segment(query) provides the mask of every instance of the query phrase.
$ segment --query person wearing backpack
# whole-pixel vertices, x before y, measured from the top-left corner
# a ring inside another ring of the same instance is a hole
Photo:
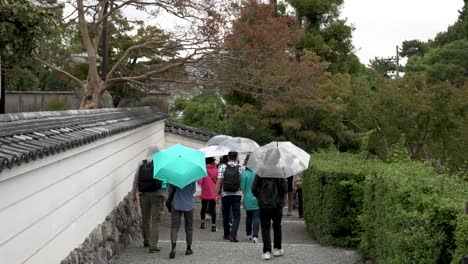
[[[284,198],[287,191],[287,181],[283,178],[264,178],[257,175],[252,185],[252,192],[258,201],[260,209],[260,222],[262,234],[263,248],[262,259],[267,260],[271,258],[272,249],[271,244],[271,234],[270,236],[271,223],[273,222],[274,243],[273,255],[276,257],[282,256],[285,252],[282,248],[282,230],[281,226],[282,214],[284,203]]]
[[[133,203],[136,204],[137,200],[136,195],[138,189],[139,194],[140,206],[142,217],[142,226],[144,247],[149,247],[149,253],[159,252],[161,250],[158,246],[159,230],[166,191],[166,185],[161,181],[153,178],[153,164],[152,155],[160,150],[157,146],[151,146],[147,152],[147,158],[140,162],[135,173],[131,195]]]
[[[246,233],[249,241],[251,241],[254,243],[258,243],[259,219],[260,211],[256,197],[252,194],[252,185],[255,178],[255,173],[247,167],[241,175],[241,189],[244,193],[244,208],[246,211]],[[245,166],[247,164],[250,156],[248,154],[244,162]]]
[[[224,234],[223,239],[233,242],[238,242],[237,237],[237,233],[240,222],[240,204],[242,196],[242,192],[240,189],[241,176],[243,169],[237,162],[238,153],[232,151],[228,153],[229,160],[227,164],[220,165],[218,173],[217,192],[221,191],[223,214],[223,224]],[[233,219],[232,228],[230,228],[229,222],[231,210],[232,208]]]
[[[212,225],[211,230],[212,232],[216,232],[216,195],[217,197],[216,188],[218,174],[218,170],[215,165],[215,160],[213,157],[205,158],[206,163],[206,167],[208,175],[205,177],[197,181],[201,187],[201,193],[200,197],[202,204],[200,213],[201,221],[200,229],[205,229],[205,216],[207,209],[211,216]]]

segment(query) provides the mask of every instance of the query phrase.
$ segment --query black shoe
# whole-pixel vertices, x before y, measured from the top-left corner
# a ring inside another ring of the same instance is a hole
[[[229,240],[232,242],[238,243],[237,242],[239,241],[234,237],[233,237]]]
[[[144,242],[144,247],[149,247],[149,243],[148,242]]]
[[[223,239],[226,240],[231,240],[232,239],[231,236],[223,236]]]
[[[169,255],[170,260],[171,259],[174,259],[176,254],[176,252],[175,251],[171,251]]]
[[[158,247],[154,248],[150,248],[149,250],[149,254],[150,253],[160,252],[160,248]]]
[[[189,255],[193,254],[193,250],[189,249],[187,249],[185,254],[188,255]]]
[[[202,222],[200,226],[200,229],[205,229],[205,223]]]
[[[211,229],[212,232],[216,232],[217,230],[215,225],[213,225]]]

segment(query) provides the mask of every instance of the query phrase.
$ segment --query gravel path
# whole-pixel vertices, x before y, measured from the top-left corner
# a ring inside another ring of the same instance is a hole
[[[262,247],[262,243],[255,244],[246,240],[245,229],[245,211],[242,211],[241,224],[238,235],[239,243],[232,243],[222,239],[222,222],[218,220],[218,232],[211,232],[211,221],[206,221],[207,229],[201,230],[199,217],[200,203],[196,203],[196,207],[194,217],[194,239],[192,247],[194,254],[189,256],[185,256],[185,234],[182,223],[179,232],[177,247],[177,251],[175,259],[169,259],[170,245],[170,217],[169,213],[165,212],[161,229],[159,245],[161,252],[149,254],[147,248],[142,248],[142,241],[137,241],[123,252],[112,259],[111,264],[146,264],[165,263],[216,264],[271,263],[285,263],[330,264],[334,263],[345,264],[351,264],[358,263],[359,257],[356,251],[352,250],[321,246],[309,238],[306,230],[305,223],[296,216],[284,216],[282,221],[283,235],[283,249],[286,251],[284,256],[265,261],[261,259]]]

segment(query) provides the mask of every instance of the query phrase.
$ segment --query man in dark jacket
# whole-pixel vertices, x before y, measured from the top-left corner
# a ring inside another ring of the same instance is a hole
[[[282,256],[284,252],[281,245],[282,241],[282,232],[281,228],[282,212],[284,204],[284,198],[287,191],[287,181],[283,178],[265,178],[256,176],[252,186],[252,192],[259,202],[260,212],[260,220],[263,243],[263,250],[262,259],[267,260],[271,258],[271,252],[272,252],[270,231],[272,222],[273,222],[274,244],[273,255],[276,257]]]

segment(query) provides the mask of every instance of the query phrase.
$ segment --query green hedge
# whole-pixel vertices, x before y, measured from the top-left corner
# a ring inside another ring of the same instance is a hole
[[[410,162],[390,164],[365,160],[358,155],[335,153],[312,154],[312,166],[304,178],[304,202],[306,222],[311,235],[321,243],[343,246],[359,246],[363,257],[377,263],[451,263],[459,263],[462,254],[468,254],[467,232],[468,226],[467,217],[463,215],[465,201],[468,200],[468,184],[446,175],[439,175],[423,164]]]
[[[362,206],[362,183],[365,177],[366,170],[366,163],[351,154],[343,154],[331,152],[316,154],[311,157],[312,162],[312,166],[304,175],[304,215],[308,230],[312,237],[322,244],[339,246],[344,247],[354,247],[358,245],[360,229],[358,219]]]

